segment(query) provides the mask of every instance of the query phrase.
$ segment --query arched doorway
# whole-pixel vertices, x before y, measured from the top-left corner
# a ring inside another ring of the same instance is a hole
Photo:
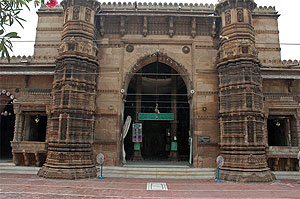
[[[0,127],[1,125],[0,138],[0,143],[1,141],[0,148],[0,159],[3,160],[8,160],[12,158],[12,152],[11,143],[10,143],[13,139],[14,133],[15,119],[15,115],[13,109],[13,103],[12,105],[13,99],[14,98],[6,95],[0,95],[1,109],[0,108],[1,113],[0,118],[1,116],[1,121]]]
[[[158,54],[156,60],[141,67],[131,74],[132,76],[128,85],[124,103],[124,119],[130,114],[133,124],[141,124],[142,130],[141,142],[137,145],[134,141],[133,128],[132,124],[124,141],[125,145],[126,160],[163,161],[188,161],[190,153],[189,139],[190,123],[190,107],[187,86],[183,78],[188,79],[187,77],[182,77],[186,74],[179,73],[171,66],[160,61]]]

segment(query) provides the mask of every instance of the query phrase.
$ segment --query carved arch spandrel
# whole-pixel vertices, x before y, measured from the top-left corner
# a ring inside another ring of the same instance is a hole
[[[189,95],[191,90],[195,89],[194,88],[192,80],[190,79],[190,75],[184,65],[176,61],[165,53],[161,52],[156,52],[142,57],[137,60],[137,61],[126,75],[125,80],[122,87],[124,89],[127,91],[129,84],[131,80],[138,71],[145,66],[152,63],[156,62],[157,60],[162,63],[167,65],[174,69],[179,74],[181,74],[181,76],[186,85],[188,94]]]

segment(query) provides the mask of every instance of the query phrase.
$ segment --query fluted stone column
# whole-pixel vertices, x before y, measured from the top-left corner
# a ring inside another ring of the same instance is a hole
[[[256,6],[255,0],[222,0],[216,7],[217,14],[221,16],[222,22],[222,26],[220,40],[220,45],[217,60],[217,68],[219,76],[220,115],[221,153],[225,160],[224,166],[220,170],[220,179],[242,182],[266,182],[274,180],[274,176],[267,166],[267,160],[265,150],[266,147],[264,125],[263,100],[262,85],[262,81],[259,62],[255,45],[255,40],[254,29],[252,25],[252,12]]]
[[[96,89],[96,74],[98,73],[97,48],[95,41],[95,33],[94,16],[99,8],[99,3],[95,0],[65,0],[61,3],[63,7],[65,15],[65,24],[63,25],[62,40],[59,50],[59,55],[56,61],[55,73],[53,83],[52,100],[50,112],[50,125],[47,137],[48,145],[48,150],[46,162],[37,174],[46,178],[53,178],[72,179],[96,177],[96,168],[93,159],[93,136]]]

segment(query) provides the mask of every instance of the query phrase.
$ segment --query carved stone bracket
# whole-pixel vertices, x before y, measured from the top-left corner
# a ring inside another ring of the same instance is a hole
[[[191,34],[192,38],[195,38],[197,32],[196,31],[196,23],[197,25],[196,19],[197,18],[193,17],[192,22],[192,27]]]
[[[100,16],[100,34],[103,38],[105,30],[104,27],[105,17],[104,16]]]
[[[175,18],[171,17],[169,19],[169,37],[171,37],[172,38],[174,34],[174,19]]]
[[[124,36],[126,31],[125,28],[125,16],[121,16],[120,25],[120,33],[122,37]]]

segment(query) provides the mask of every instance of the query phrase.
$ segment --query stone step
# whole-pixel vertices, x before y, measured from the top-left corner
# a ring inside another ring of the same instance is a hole
[[[13,163],[0,163],[0,173],[5,173],[22,174],[37,174],[37,173],[40,168],[41,167],[27,166],[17,166]]]
[[[127,166],[121,167],[103,166],[103,177],[111,177],[134,178],[148,178],[167,179],[165,178],[174,179],[215,179],[215,168],[195,168],[159,166],[155,167],[153,166]],[[40,167],[26,166],[16,166],[12,163],[0,163],[0,173],[26,174],[32,174],[36,175]],[[272,173],[274,173],[277,179],[287,179],[300,180],[300,171],[276,171]],[[98,174],[100,174],[100,166],[97,166]]]
[[[182,167],[184,168],[176,167],[166,167],[168,166],[162,167],[144,167],[146,166],[140,167],[133,167],[135,166],[127,167],[114,167],[104,166],[103,169],[103,176],[106,177],[113,177],[136,178],[170,178],[177,179],[181,178],[182,179],[186,178],[201,179],[211,179],[215,178],[215,169],[205,168],[200,168],[202,169],[196,168],[188,168]],[[100,174],[100,168],[98,165],[97,168]]]
[[[287,179],[300,180],[300,171],[274,171],[273,173],[275,174],[277,180],[278,179]]]

